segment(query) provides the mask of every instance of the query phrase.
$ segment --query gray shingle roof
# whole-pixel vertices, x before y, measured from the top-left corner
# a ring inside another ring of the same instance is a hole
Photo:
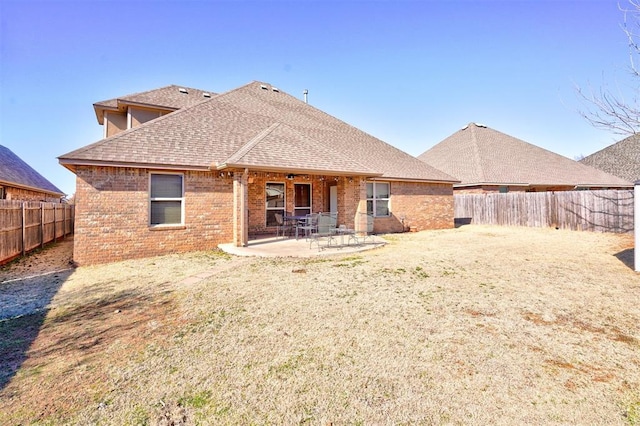
[[[552,186],[560,185],[614,187],[621,186],[630,186],[631,182],[585,165],[482,125],[471,123],[417,157],[433,166],[461,180],[461,185],[488,184],[506,185],[511,184]]]
[[[134,128],[61,156],[59,161],[63,164],[101,163],[203,168],[216,168],[230,166],[305,171],[310,173],[380,175],[389,178],[452,182],[457,180],[445,173],[432,167],[376,138],[325,113],[265,83],[253,82],[200,103],[161,117]]]
[[[632,182],[640,181],[640,135],[633,135],[586,157],[579,161],[582,163]]]
[[[171,85],[152,90],[128,95],[117,98],[94,103],[94,107],[99,123],[103,124],[103,110],[125,110],[125,105],[133,104],[154,107],[171,110],[176,110],[192,106],[206,100],[215,95],[215,93],[198,89],[190,88],[184,86]]]
[[[64,195],[64,193],[6,147],[0,145],[0,182],[8,185],[30,189],[60,196]]]

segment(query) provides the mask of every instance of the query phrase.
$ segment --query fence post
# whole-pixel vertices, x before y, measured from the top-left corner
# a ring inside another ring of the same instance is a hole
[[[53,234],[54,240],[53,238],[54,243],[57,242],[57,221],[56,208],[56,204],[53,204]]]
[[[26,234],[26,220],[25,205],[25,201],[22,201],[21,204],[22,221],[21,225],[22,229],[22,242],[21,246],[22,250],[22,256],[24,256],[26,252],[25,248]]]
[[[636,181],[634,185],[634,235],[635,239],[634,246],[634,268],[636,272],[640,272],[640,248],[638,247],[640,242],[640,181]]]
[[[40,232],[41,244],[41,248],[43,248],[45,243],[44,240],[45,240],[44,229],[45,213],[44,206],[44,202],[41,202],[40,205],[41,216],[40,219],[41,223],[40,224]]]

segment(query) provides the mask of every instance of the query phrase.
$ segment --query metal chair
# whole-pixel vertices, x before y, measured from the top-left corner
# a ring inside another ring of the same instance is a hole
[[[327,242],[326,247],[330,246],[334,243],[337,244],[336,236],[337,226],[337,216],[333,214],[321,213],[318,216],[317,229],[310,234],[310,249],[314,242],[318,245],[318,249],[321,250],[321,242],[324,237]]]
[[[355,224],[355,232],[349,236],[349,241],[354,240],[356,244],[363,244],[367,242],[367,239],[371,240],[371,242],[375,243],[374,230],[374,219],[373,214],[367,213],[359,213],[358,219]]]
[[[307,214],[304,220],[299,222],[296,226],[296,237],[297,239],[301,230],[304,232],[305,238],[308,238],[310,234],[317,230],[318,222],[318,213],[311,213]]]
[[[276,234],[276,236],[280,236],[280,232],[282,232],[282,236],[284,237],[285,236],[285,232],[288,231],[290,236],[293,227],[291,224],[284,220],[283,214],[279,213],[275,213],[274,215],[277,223]]]

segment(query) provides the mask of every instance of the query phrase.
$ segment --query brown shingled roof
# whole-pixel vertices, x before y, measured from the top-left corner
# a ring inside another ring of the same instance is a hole
[[[190,88],[184,86],[171,85],[160,88],[132,94],[109,100],[94,103],[94,109],[99,123],[103,125],[103,116],[105,110],[125,110],[127,105],[136,105],[145,106],[169,110],[176,110],[192,106],[206,100],[215,95],[215,93],[198,89]]]
[[[182,168],[214,169],[234,166],[334,174],[353,174],[412,180],[455,182],[454,178],[432,167],[378,139],[323,112],[265,83],[253,82],[200,103],[161,117],[60,157],[60,162],[68,167],[78,164],[103,164]]]
[[[586,157],[580,161],[581,163],[595,168],[632,182],[636,182],[640,180],[640,135],[633,135]]]
[[[536,185],[553,186],[560,185],[608,187],[631,186],[631,182],[585,165],[482,125],[471,123],[417,157],[425,162],[458,178],[463,186],[488,184],[499,185]]]
[[[42,192],[63,197],[64,193],[25,162],[10,150],[0,144],[0,183],[7,184],[13,186]]]

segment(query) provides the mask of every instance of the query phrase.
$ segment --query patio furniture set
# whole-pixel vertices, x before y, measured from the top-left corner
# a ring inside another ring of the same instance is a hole
[[[366,229],[352,229],[348,228],[344,225],[337,225],[337,214],[333,213],[312,213],[301,216],[290,215],[277,213],[275,217],[278,224],[277,229],[277,236],[288,237],[295,235],[296,240],[303,237],[310,242],[310,249],[315,243],[319,250],[330,247],[336,247],[365,244],[368,241],[375,242],[373,235],[373,216],[367,214]]]

